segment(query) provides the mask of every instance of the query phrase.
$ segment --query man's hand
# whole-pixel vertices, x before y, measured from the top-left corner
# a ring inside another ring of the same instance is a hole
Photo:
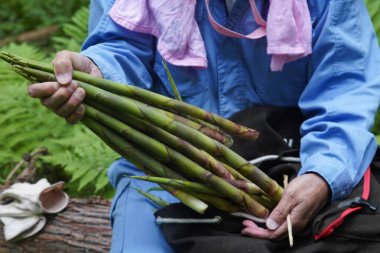
[[[41,103],[60,116],[66,119],[67,122],[72,124],[77,122],[84,116],[84,106],[81,104],[85,96],[85,92],[82,88],[78,87],[78,84],[72,81],[72,73],[74,69],[90,74],[97,77],[103,77],[97,66],[87,57],[83,56],[78,53],[67,51],[62,51],[58,53],[52,63],[54,67],[55,74],[58,82],[52,82],[36,83],[29,86],[28,91],[29,95],[34,98],[40,98]]]
[[[242,234],[258,238],[273,240],[282,239],[287,236],[287,215],[290,214],[292,223],[293,230],[295,233],[301,231],[317,214],[324,206],[328,202],[330,195],[329,185],[319,176],[317,174],[309,173],[300,176],[291,181],[285,190],[281,199],[277,206],[271,213],[266,222],[266,229],[258,227],[256,224],[249,220],[244,221],[243,223],[246,227],[242,232]]]

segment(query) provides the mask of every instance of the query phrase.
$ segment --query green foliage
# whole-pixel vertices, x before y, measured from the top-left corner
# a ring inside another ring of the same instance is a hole
[[[72,196],[82,196],[101,195],[107,197],[112,197],[112,189],[108,182],[107,169],[111,162],[119,156],[110,149],[91,132],[81,124],[69,125],[62,119],[58,117],[41,105],[38,100],[30,98],[27,94],[27,82],[12,71],[4,62],[0,62],[0,116],[0,150],[0,184],[24,154],[42,146],[47,147],[50,154],[41,158],[38,170],[39,174],[53,179],[52,181],[66,179],[68,191]],[[56,50],[68,49],[74,51],[79,51],[80,45],[84,39],[87,31],[88,8],[81,8],[73,17],[71,22],[62,26],[66,37],[54,37],[54,46]],[[52,58],[37,48],[26,44],[19,45],[12,44],[1,49],[40,61],[50,62]]]
[[[24,32],[54,24],[61,24],[69,21],[73,11],[80,8],[80,6],[88,6],[90,0],[67,0],[63,1],[49,0],[10,0],[12,1],[1,0],[0,17],[1,22],[0,25],[0,38],[2,38],[13,35],[17,35]]]
[[[87,34],[89,10],[87,7],[83,7],[77,11],[72,18],[70,23],[63,24],[62,28],[64,32],[64,36],[58,36],[51,38],[54,43],[53,45],[56,51],[59,51],[63,49],[71,51],[76,51],[76,52],[80,51],[81,45],[85,39]]]
[[[30,123],[24,119],[26,119],[34,115],[33,111],[37,104],[37,101],[30,101],[27,106],[21,106],[27,102],[26,95],[26,88],[25,81],[21,78],[13,73],[4,62],[0,62],[0,115],[3,115],[0,118],[0,151],[0,178],[5,178],[7,174],[24,153],[36,147],[34,144],[39,140],[34,137],[35,133],[31,132]],[[7,49],[10,51],[17,51],[22,54],[40,60],[46,57],[45,55],[34,48],[29,47],[25,45],[20,46],[10,45]],[[37,130],[36,134],[39,135],[40,131],[37,126],[36,130]],[[19,137],[21,130],[23,133],[23,137]]]
[[[86,196],[94,194],[109,194],[110,189],[107,178],[106,169],[118,156],[85,127],[80,124],[72,126],[43,107],[38,100],[30,98],[27,94],[27,82],[9,69],[4,62],[0,62],[0,114],[3,115],[0,119],[0,151],[0,177],[4,178],[25,153],[42,146],[47,147],[50,155],[42,157],[42,164],[48,164],[48,169],[55,168],[54,173],[60,173],[63,168],[65,173],[70,179],[67,185],[70,193],[76,196]],[[27,45],[16,45],[12,44],[4,50],[38,60],[46,59],[46,56],[35,48]]]
[[[378,38],[380,38],[380,1],[378,0],[366,0],[367,7],[373,23],[373,25],[377,34]],[[380,112],[379,110],[376,116],[374,126],[372,130],[377,137],[377,142],[380,146]]]
[[[368,0],[364,1],[366,2],[368,9],[370,15],[376,32],[379,39],[380,37],[380,1],[378,0]]]

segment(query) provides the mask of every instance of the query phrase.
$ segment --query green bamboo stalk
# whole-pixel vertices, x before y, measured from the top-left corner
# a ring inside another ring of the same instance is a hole
[[[153,171],[160,176],[167,175],[163,177],[175,177],[179,174],[173,172],[165,166],[151,158],[150,156],[145,154],[129,143],[120,137],[115,133],[109,129],[101,125],[94,120],[86,116],[80,121],[92,131],[99,137],[109,146],[115,151],[133,163],[137,166],[144,171]],[[186,193],[186,192],[168,187],[163,188],[179,199],[183,203],[195,211],[201,214],[205,212],[207,208],[207,204],[191,195]],[[179,178],[183,178],[181,175]]]
[[[206,210],[208,208],[208,204],[198,198],[194,195],[192,195],[189,193],[180,189],[175,188],[167,185],[161,185],[162,188],[171,194],[178,199],[184,204],[189,207],[193,209],[193,206],[198,206],[200,202],[201,203],[203,204],[201,211],[199,210],[200,211],[194,210],[197,211],[199,213],[203,214]]]
[[[154,191],[166,191],[160,186],[154,186],[156,187],[152,187],[147,190],[147,192]]]
[[[201,125],[209,128],[215,131],[220,132],[225,135],[229,135],[227,133],[223,132],[224,131],[219,128],[219,127],[208,122],[204,121],[200,119],[189,116],[192,121],[196,122]],[[228,136],[228,139],[229,137],[231,143],[229,145],[225,144],[227,146],[231,146],[233,144],[233,140],[231,136]]]
[[[110,115],[117,119],[119,119],[129,125],[145,133],[153,135],[154,139],[158,140],[167,145],[180,152],[196,162],[203,167],[217,175],[223,178],[228,182],[237,188],[242,190],[250,195],[255,194],[263,194],[263,191],[256,185],[246,180],[235,180],[231,174],[235,174],[245,179],[241,174],[237,172],[232,168],[227,165],[222,165],[214,158],[207,153],[194,147],[194,146],[171,134],[162,129],[141,120],[130,115],[122,114],[117,114],[108,108],[93,101],[87,101],[86,103],[99,108],[104,114],[98,111],[93,111],[94,109],[90,107],[89,110],[91,110],[93,115],[103,115],[104,118]],[[230,171],[226,170],[224,166],[228,166]]]
[[[149,176],[131,176],[131,178],[152,182],[162,185],[167,185],[184,190],[184,191],[189,190],[208,194],[223,197],[223,195],[219,192],[203,184],[186,180],[180,180],[176,179],[159,177]]]
[[[172,119],[182,123],[187,126],[192,128],[227,146],[231,146],[234,140],[228,135],[221,131],[219,131],[215,128],[210,128],[206,126],[200,124],[194,121],[192,121],[182,116],[157,108],[155,108],[156,112],[160,112],[165,115]],[[51,74],[41,72],[25,67],[17,65],[14,65],[14,70],[25,78],[31,80],[36,80],[36,76],[40,77],[40,81],[55,81],[55,76]],[[136,103],[142,103],[135,100],[133,101]],[[119,110],[118,108],[114,108],[114,110]],[[31,75],[26,74],[28,71]]]
[[[178,199],[184,204],[198,213],[203,214],[207,210],[208,206],[207,204],[189,193],[180,189],[167,185],[160,184],[159,187],[155,187],[168,192],[172,195]],[[149,167],[141,165],[141,164],[135,161],[131,160],[133,164],[147,175],[156,175],[158,174],[152,171],[157,171],[154,165]],[[111,148],[122,156],[127,157],[126,153],[119,148],[113,143],[109,142],[108,144]],[[158,165],[158,167],[162,166],[165,167],[164,165],[160,165],[159,163],[148,156],[144,154],[145,158],[143,163],[147,163],[145,162],[151,160]],[[182,179],[174,179],[177,180],[183,180],[181,176],[176,177]],[[171,172],[171,173],[174,177],[176,172]],[[125,144],[124,140],[121,140],[120,142]],[[166,168],[166,172],[172,169]],[[107,139],[109,138],[104,136],[102,138]],[[153,164],[151,162],[147,164]],[[93,124],[97,124],[96,122]],[[162,170],[158,170],[159,172]]]
[[[265,207],[269,209],[267,210],[272,210],[276,207],[277,203],[269,198],[265,195],[252,195],[250,196]]]
[[[223,132],[216,130],[210,128],[202,125],[183,116],[175,114],[171,112],[163,110],[159,108],[154,108],[157,114],[162,114],[173,120],[181,123],[200,132],[213,139],[227,146],[231,146],[233,142],[233,139],[228,135]],[[130,100],[140,106],[146,106],[146,104],[144,104],[139,101],[135,100]],[[120,113],[125,113],[125,111],[118,108],[113,108],[113,111],[116,111]]]
[[[257,195],[264,194],[264,192],[256,185],[254,183],[242,180],[235,180],[225,179],[225,181],[229,183],[239,189],[250,195]]]
[[[183,151],[188,152],[192,152],[190,153],[194,155],[191,157],[195,159],[203,165],[209,166],[210,170],[214,172],[218,175],[224,178],[228,179],[232,179],[231,175],[232,174],[225,170],[223,166],[218,163],[213,157],[209,155],[205,152],[195,148],[191,148],[192,146],[185,143],[175,136],[174,140],[167,134],[161,140],[167,140],[165,141],[171,140],[171,143],[176,145],[176,148],[180,148],[179,145],[181,145]],[[31,74],[37,76],[45,81],[51,81],[56,80],[54,76],[50,74],[45,74],[44,76],[42,72],[22,67],[22,69]],[[144,127],[146,131],[150,131],[154,130],[163,134],[164,132],[162,129],[160,132],[160,128],[152,126],[146,123]],[[129,124],[134,124],[134,122],[139,122],[139,118],[134,118],[128,121]],[[140,124],[142,125],[144,121],[140,120]],[[200,155],[197,157],[195,157],[197,152]],[[127,119],[131,116],[123,118]],[[96,92],[94,96],[96,98]],[[117,109],[119,108],[114,108]]]
[[[157,108],[157,110],[158,110],[170,118],[199,131],[200,132],[213,139],[214,139],[228,147],[232,145],[233,144],[233,140],[231,136],[224,133],[224,132],[220,131],[215,128],[211,128],[207,126],[191,120],[191,117],[187,118],[183,116],[175,114],[174,113]]]
[[[144,191],[140,189],[134,187],[130,187],[135,190],[142,195],[153,202],[154,203],[160,207],[164,207],[170,204],[170,203],[164,200],[163,199],[152,194]]]
[[[243,139],[250,140],[254,140],[259,136],[257,131],[237,124],[229,120],[209,112],[197,107],[178,100],[169,98],[159,94],[131,85],[123,85],[119,83],[108,80],[97,78],[85,73],[74,71],[73,74],[74,79],[78,80],[121,95],[129,96],[158,107],[162,107],[188,115],[219,126],[228,133],[233,134]],[[6,52],[0,52],[0,58],[8,62],[13,65],[17,65],[26,66],[54,74],[54,70],[52,65],[29,60]]]
[[[153,122],[157,125],[189,142],[195,146],[200,148],[212,155],[220,155],[234,168],[253,182],[276,201],[279,201],[281,197],[283,189],[273,180],[255,166],[251,164],[243,158],[224,145],[182,124],[178,124],[178,122],[157,112],[154,108],[150,107],[136,101],[131,101],[126,98],[122,99],[104,91],[103,92],[89,85],[82,83],[79,84],[85,89],[88,96],[98,100],[101,103],[106,104],[115,109],[123,109],[127,112],[137,117]]]
[[[229,171],[235,179],[240,180],[246,181],[248,182],[252,182],[236,170],[229,165],[218,160],[219,163],[223,165],[225,169]]]
[[[220,156],[225,160],[234,168],[257,185],[275,201],[279,201],[283,191],[282,187],[255,166],[250,163],[227,147],[220,143],[197,131],[170,118],[165,115],[161,114],[159,110],[137,101],[126,97],[121,97],[109,92],[100,89],[83,82],[79,82],[80,86],[85,89],[87,96],[116,110],[125,110],[125,112],[142,119],[152,122],[158,126],[188,141],[197,147],[204,150],[212,155]],[[24,67],[13,66],[31,75],[40,78],[43,80],[54,80],[54,76],[48,73]]]
[[[142,171],[147,174],[156,175],[162,177],[171,178],[181,180],[186,180],[186,178],[179,174],[175,171],[167,166],[154,159],[149,155],[139,149],[134,145],[127,141],[123,138],[115,133],[110,129],[102,125],[93,119],[86,116],[84,116],[83,120],[80,121],[93,132],[106,143],[109,147],[122,156],[134,164],[138,168]]]
[[[199,196],[193,193],[196,192],[206,195],[219,196],[217,197],[223,198],[224,196],[220,193],[209,187],[203,184],[186,180],[181,180],[177,179],[167,178],[151,176],[131,176],[131,178],[152,182],[156,183],[160,185],[168,185],[178,189],[180,189],[190,193],[208,204],[212,205],[216,207],[213,203],[204,198],[199,197]],[[262,194],[253,194],[250,196],[267,208],[271,210],[275,207],[276,203],[268,198]],[[224,208],[220,210],[225,210]],[[232,205],[235,206],[237,205]]]
[[[159,184],[160,188],[168,192],[175,197],[181,201],[181,202],[199,213],[204,213],[207,208],[208,208],[207,203],[206,203],[202,201],[198,198],[188,192],[178,188],[171,186],[173,185],[163,184]],[[149,177],[155,177],[157,174],[153,172],[147,168],[138,164],[135,164],[137,167],[148,175],[153,175]],[[200,202],[202,202],[206,205],[204,209],[199,209]],[[135,178],[137,179],[135,175],[130,178]],[[193,208],[198,207],[198,210]]]
[[[193,191],[188,191],[190,194],[210,205],[220,210],[229,213],[240,212],[243,210],[239,206],[229,201],[228,199],[207,194]]]
[[[11,69],[13,71],[20,75],[27,80],[32,83],[38,82],[39,81],[34,78],[30,76],[29,76],[25,73],[17,68],[16,68],[12,66]]]
[[[267,216],[268,210],[256,201],[251,198],[248,194],[236,188],[222,179],[216,176],[180,153],[148,136],[105,114],[100,112],[93,108],[86,106],[85,112],[87,116],[97,120],[119,133],[129,140],[134,142],[154,153],[156,157],[160,157],[165,163],[174,164],[181,174],[188,178],[195,178],[224,194],[224,195],[237,203],[254,215],[262,218]]]
[[[174,95],[177,100],[182,101],[182,99],[178,90],[175,83],[173,78],[165,61],[163,59],[162,63],[165,69],[170,84]]]
[[[199,183],[186,180],[180,180],[176,179],[159,177],[151,176],[131,176],[131,178],[156,183],[162,186],[170,186],[176,189],[180,189],[192,195],[210,205],[223,211],[230,212],[236,212],[241,209],[235,204],[231,204],[222,194],[207,186]],[[255,200],[270,210],[272,210],[277,204],[271,200],[264,195],[258,195],[251,195]],[[219,198],[215,198],[216,195]],[[150,174],[149,172],[146,174]]]
[[[222,143],[226,145],[226,146],[230,146],[234,143],[232,137],[221,131],[218,127],[214,125],[197,118],[192,117],[188,115],[187,116],[182,114],[183,115],[179,114],[182,116],[190,120],[199,124],[205,128],[217,132],[221,134],[221,136],[225,136],[226,141],[220,143]],[[166,62],[163,60],[162,62],[169,80],[174,96],[177,100],[182,101],[183,101],[178,90],[173,78],[168,67]],[[203,132],[202,129],[201,132]]]
[[[208,206],[207,204],[189,193],[180,189],[173,187],[169,185],[160,184],[159,186],[160,190],[163,190],[168,192],[179,200],[184,204],[195,211],[201,214],[202,214],[207,210]],[[136,162],[134,162],[135,166],[148,175],[152,175],[155,176],[158,175],[150,169]],[[120,151],[117,147],[113,150],[119,150],[118,152],[119,154],[123,154],[125,152]],[[150,187],[149,191],[152,189]]]
[[[115,109],[122,109],[136,117],[147,120],[189,142],[195,146],[206,151],[207,152],[212,155],[220,155],[234,168],[257,185],[277,202],[281,197],[283,189],[273,180],[255,166],[250,163],[227,147],[195,130],[172,119],[161,114],[154,108],[145,105],[136,101],[131,100],[127,98],[121,98],[86,84],[80,83],[81,86],[85,89],[88,96]]]
[[[196,162],[203,167],[217,175],[223,178],[233,180],[232,171],[226,170],[225,166],[218,162],[215,158],[211,156],[206,152],[195,147],[188,142],[156,126],[145,121],[130,115],[126,114],[118,113],[103,105],[96,102],[92,100],[86,99],[86,104],[87,104],[117,119],[138,130],[147,134],[157,140],[163,143],[180,152]]]

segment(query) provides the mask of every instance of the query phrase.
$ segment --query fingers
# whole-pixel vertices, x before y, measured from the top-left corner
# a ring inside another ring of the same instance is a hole
[[[85,96],[85,92],[82,88],[78,88],[78,84],[72,80],[72,76],[73,70],[78,70],[97,77],[102,77],[102,73],[99,69],[89,58],[78,53],[67,51],[62,51],[57,53],[55,58],[52,62],[57,82],[52,82],[38,83],[30,85],[28,89],[29,95],[34,98],[40,98],[43,105],[44,105],[53,111],[58,115],[65,118],[68,123],[75,123],[83,117],[85,109],[82,103]]]
[[[66,116],[66,120],[69,124],[73,124],[76,123],[84,116],[85,112],[85,108],[83,104],[81,104],[76,110],[67,117]]]
[[[66,87],[65,86],[61,86],[56,82],[47,82],[43,83],[38,83],[30,85],[28,89],[29,95],[32,97],[41,99],[41,103],[53,111],[58,115],[65,118],[68,123],[75,123],[79,121],[84,115],[84,107],[82,103],[85,97],[85,91],[75,82],[70,83],[70,85]]]
[[[57,79],[58,82],[62,85],[66,85],[70,84],[72,80],[72,76],[73,68],[72,64],[70,60],[66,58],[61,58],[57,59],[57,57],[53,62],[55,75]]]
[[[293,200],[294,196],[295,195],[291,192],[287,191],[288,192],[284,193],[283,197],[267,219],[266,222],[266,227],[271,230],[275,230],[282,224],[286,221],[287,217],[291,210],[291,204],[295,202]]]
[[[28,88],[28,92],[31,97],[35,98],[39,98],[48,97],[54,94],[60,87],[60,85],[56,82],[46,82],[44,83],[39,83],[31,84]]]
[[[243,223],[244,227],[245,225],[245,229],[243,229],[241,233],[244,235],[249,236],[256,238],[263,239],[275,240],[279,240],[285,238],[287,234],[287,225],[288,224],[284,223],[274,231],[268,229],[262,228],[255,224],[253,221],[249,220],[245,220]]]
[[[88,73],[95,72],[93,73],[99,75],[100,71],[99,70],[92,62],[89,58],[78,53],[63,50],[57,53],[54,60],[52,62],[57,80],[60,84],[68,86],[72,81],[72,73],[74,69],[77,70]],[[96,68],[94,70],[94,65]]]
[[[56,109],[64,103],[66,103],[72,96],[74,92],[78,88],[78,84],[74,82],[67,87],[62,86],[55,92],[50,96],[46,98],[42,98],[41,101],[43,105],[54,111]]]
[[[287,233],[287,218],[288,214],[292,211],[291,209],[293,201],[291,201],[292,197],[291,198],[292,194],[284,192],[283,197],[267,219],[266,222],[266,228],[262,228],[256,225],[256,224],[249,220],[244,221],[243,224],[246,228],[242,230],[242,234],[261,239],[278,240],[286,237]]]
[[[290,214],[293,232],[297,233],[306,227],[324,205],[328,202],[330,194],[328,184],[319,176],[312,173],[308,173],[295,178],[286,188],[280,201],[276,207],[271,213],[266,222],[266,228],[261,228],[249,220],[243,223],[246,227],[242,232],[243,234],[258,238],[269,239],[274,240],[286,237],[287,233],[287,216]]]
[[[60,116],[66,118],[76,111],[77,108],[79,107],[83,100],[85,96],[85,91],[81,88],[77,88],[72,94],[70,98],[62,105],[55,109],[55,113]]]

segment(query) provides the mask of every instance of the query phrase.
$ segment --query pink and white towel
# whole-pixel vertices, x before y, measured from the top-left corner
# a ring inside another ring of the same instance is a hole
[[[137,0],[116,0],[115,5],[110,10],[109,14],[116,23],[130,30],[138,32],[151,34],[158,38],[157,49],[165,60],[174,65],[180,66],[207,67],[207,59],[205,47],[196,21],[194,17],[195,11],[196,0]],[[266,36],[268,42],[267,53],[272,55],[271,67],[272,71],[281,71],[286,63],[296,60],[311,54],[311,23],[310,14],[306,0],[271,0],[267,22],[262,18],[257,8],[255,0],[249,0],[252,12],[259,28],[247,35],[241,34],[230,30],[217,23],[210,13],[209,6],[209,0],[205,0],[206,6],[211,24],[217,31],[226,36],[240,38],[257,39]]]

